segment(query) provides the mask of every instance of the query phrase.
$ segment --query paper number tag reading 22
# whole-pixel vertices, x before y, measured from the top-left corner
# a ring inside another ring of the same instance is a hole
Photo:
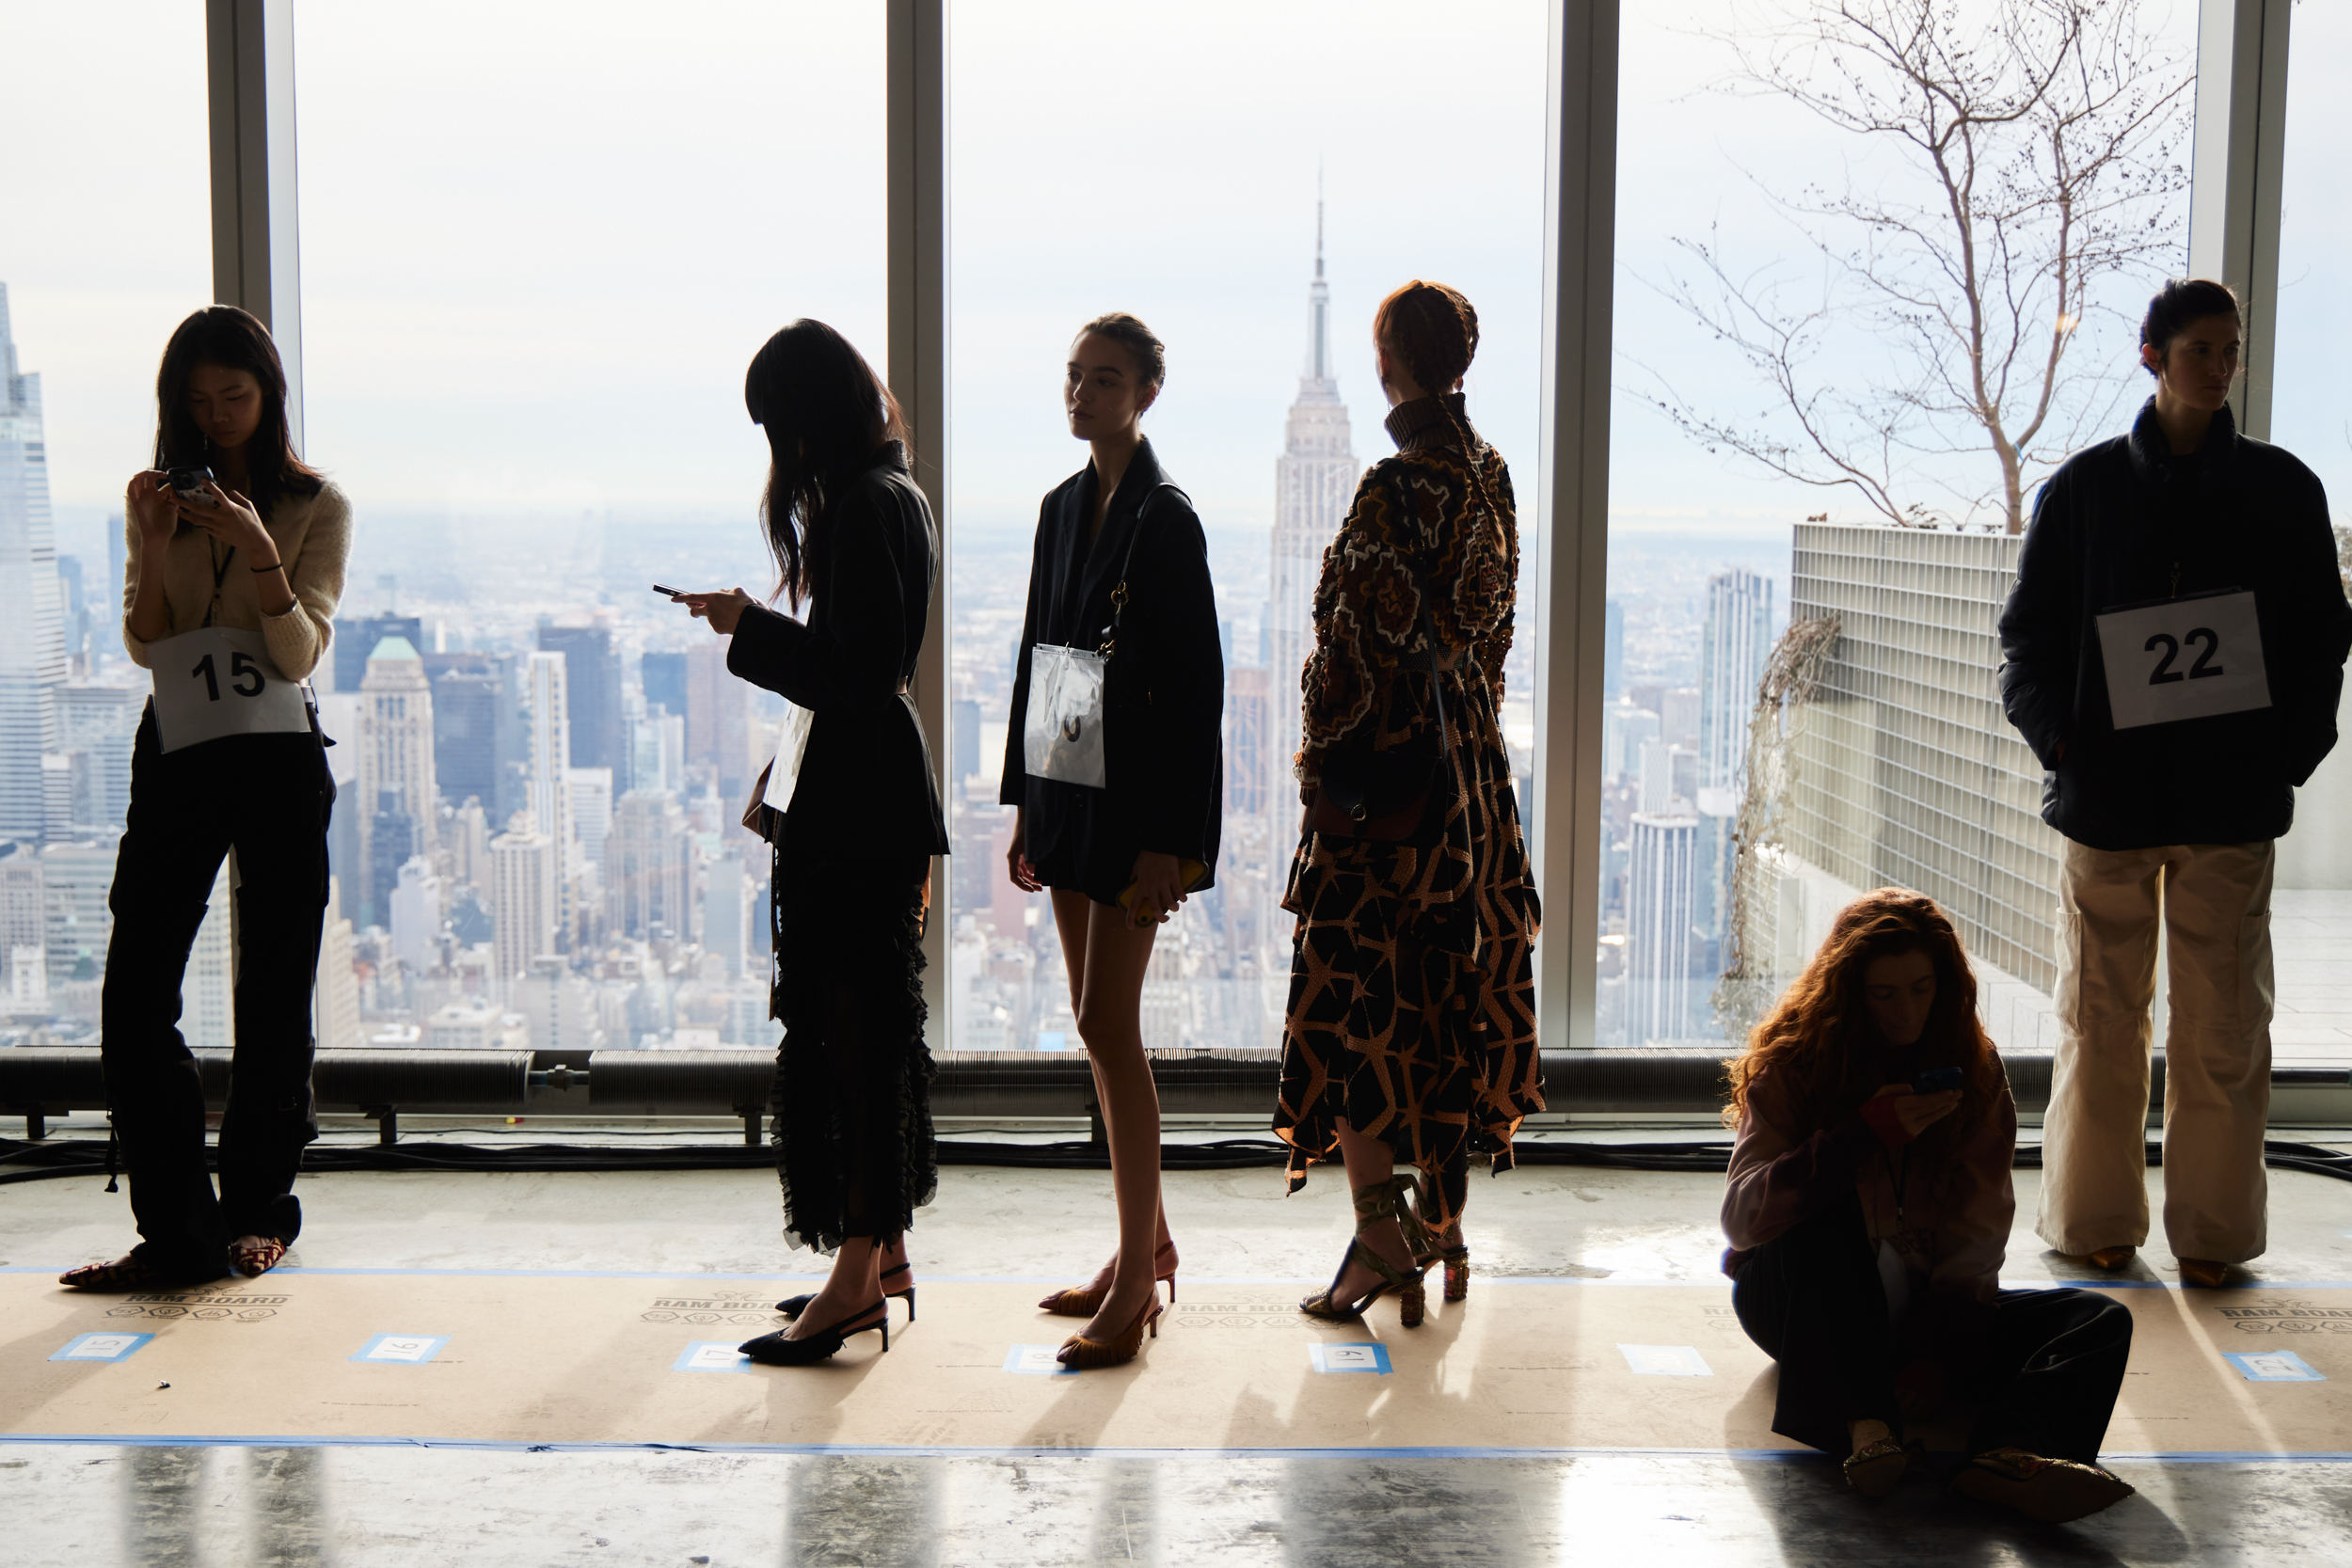
[[[2118,730],[2271,706],[2254,593],[2226,591],[2105,613],[2096,617],[2114,725]]]
[[[167,752],[232,735],[310,732],[310,726],[303,687],[285,678],[271,660],[260,632],[211,626],[149,644],[160,751]]]

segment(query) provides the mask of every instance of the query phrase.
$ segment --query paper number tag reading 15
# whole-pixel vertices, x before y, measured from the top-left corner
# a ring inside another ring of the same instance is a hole
[[[259,632],[211,626],[153,643],[148,649],[160,748],[165,752],[233,735],[308,732],[310,728],[306,697],[301,684],[287,680],[270,659],[264,639]]]
[[[2254,593],[2240,591],[2194,596],[2096,616],[2114,726],[2119,730],[2271,706]]]

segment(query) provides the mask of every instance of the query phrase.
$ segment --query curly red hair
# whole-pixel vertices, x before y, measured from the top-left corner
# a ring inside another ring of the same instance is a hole
[[[1745,1052],[1725,1063],[1730,1088],[1724,1120],[1735,1126],[1747,1107],[1752,1087],[1767,1071],[1781,1076],[1803,1125],[1786,1130],[1802,1138],[1854,1114],[1883,1085],[1862,987],[1865,971],[1877,958],[1924,951],[1935,965],[1936,997],[1918,1046],[1921,1068],[1961,1067],[1963,1094],[1959,1113],[1928,1129],[1923,1144],[1963,1137],[1998,1101],[2003,1076],[1996,1051],[1978,1017],[1976,981],[1958,933],[1947,913],[1928,895],[1889,886],[1867,894],[1841,911],[1810,963],[1751,1033]]]

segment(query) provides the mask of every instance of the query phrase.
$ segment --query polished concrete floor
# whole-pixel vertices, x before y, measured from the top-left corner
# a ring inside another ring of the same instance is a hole
[[[968,1563],[1552,1564],[1637,1556],[1663,1563],[2352,1563],[2352,1463],[2116,1463],[2141,1495],[2077,1527],[2046,1529],[1988,1513],[1920,1481],[1872,1506],[1845,1495],[1826,1462],[1697,1452],[1438,1458],[1212,1453],[722,1453],[657,1449],[0,1443],[0,1562],[10,1564],[631,1564],[951,1565]],[[310,1176],[302,1186],[310,1221],[296,1260],[316,1267],[813,1272],[818,1260],[781,1249],[771,1180],[758,1173],[496,1175],[401,1173]],[[1473,1187],[1468,1234],[1480,1273],[1692,1279],[1714,1271],[1719,1176],[1531,1166]],[[1082,1276],[1108,1247],[1110,1215],[1105,1174],[950,1167],[914,1237],[918,1272],[935,1277],[1062,1280]],[[1343,1184],[1320,1172],[1304,1195],[1285,1200],[1278,1171],[1170,1174],[1167,1203],[1191,1280],[1305,1280],[1327,1274],[1347,1229]],[[0,1202],[0,1265],[50,1267],[114,1254],[130,1237],[122,1199],[79,1179],[10,1186]],[[2273,1172],[2273,1248],[2253,1273],[2273,1283],[2352,1281],[2352,1191],[2321,1178]],[[2019,1282],[2067,1275],[2021,1223],[2005,1274]],[[2030,1219],[2038,1179],[2022,1172],[2019,1211]],[[2174,1278],[2159,1246],[2142,1271],[2153,1281]]]

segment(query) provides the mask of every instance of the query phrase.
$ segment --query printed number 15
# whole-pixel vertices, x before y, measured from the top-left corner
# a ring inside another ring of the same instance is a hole
[[[259,666],[244,652],[234,652],[230,661],[231,689],[240,695],[249,698],[261,695],[266,683]],[[213,655],[207,654],[190,672],[191,677],[201,676],[206,683],[209,701],[220,701],[221,690]]]

